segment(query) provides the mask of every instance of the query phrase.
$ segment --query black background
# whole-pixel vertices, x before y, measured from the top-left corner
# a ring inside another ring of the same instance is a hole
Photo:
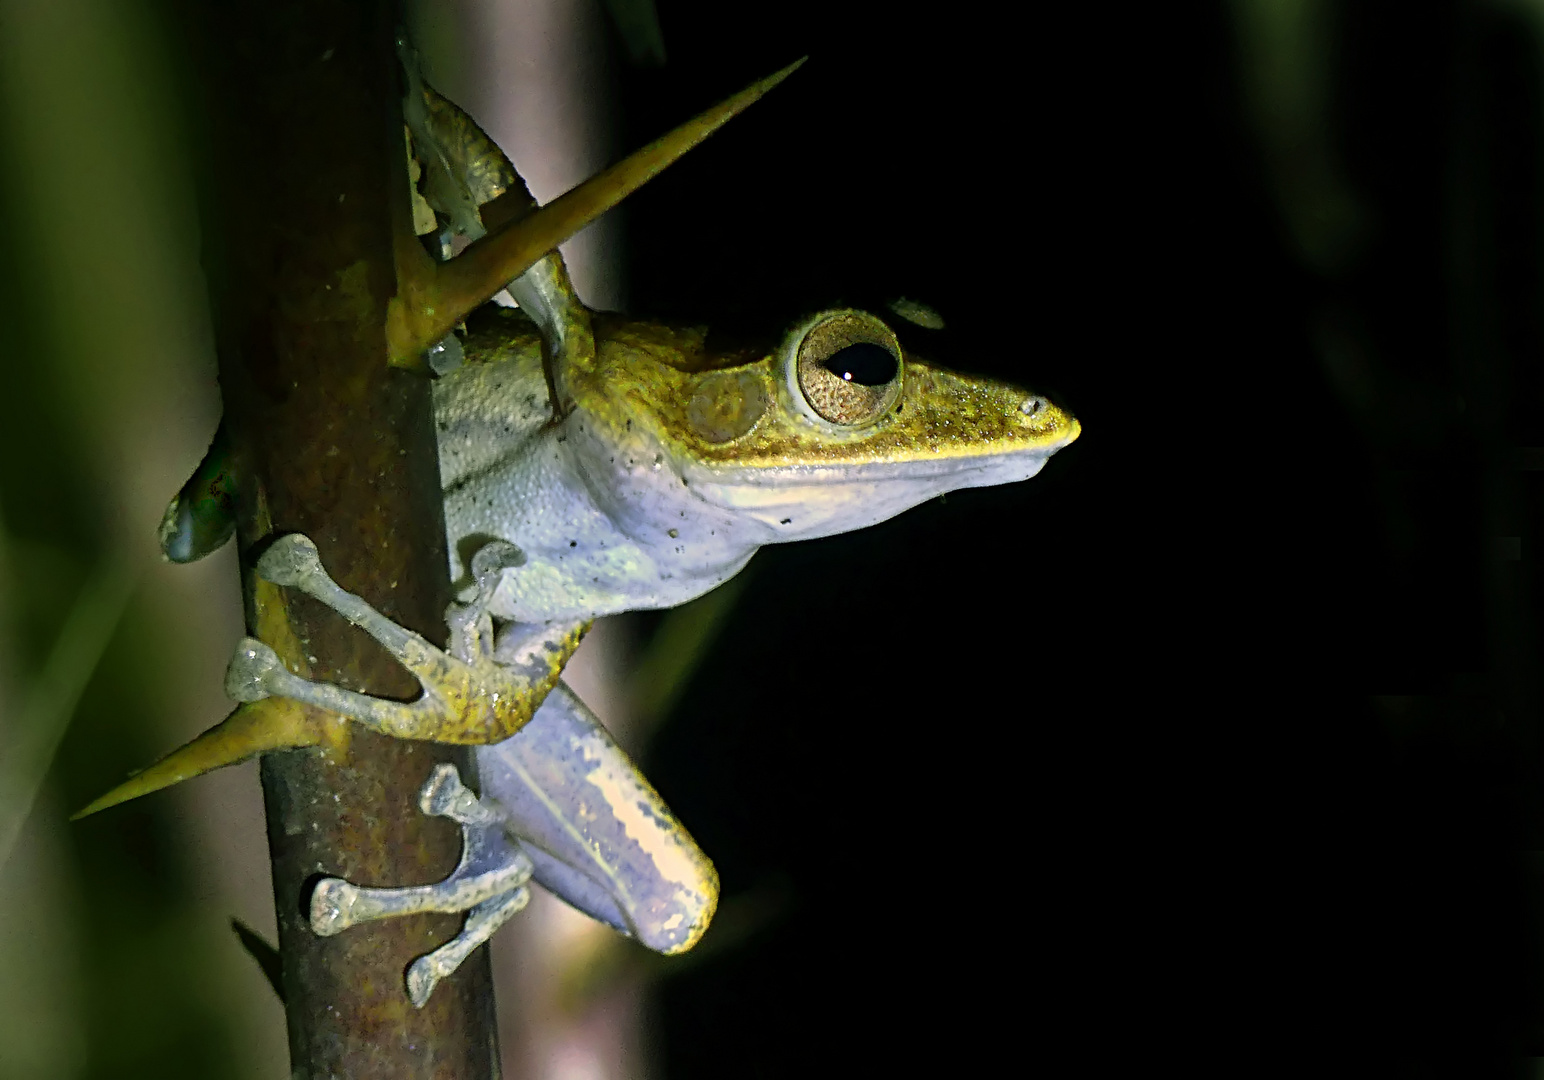
[[[627,207],[633,309],[745,311],[902,295],[932,303],[950,324],[932,353],[1046,392],[1081,418],[1085,435],[1027,485],[950,495],[867,532],[760,553],[746,597],[649,759],[648,772],[721,869],[726,896],[774,894],[787,900],[742,946],[669,980],[655,1002],[666,1076],[786,1076],[877,1064],[905,1075],[1165,1044],[1205,1049],[1366,1044],[1407,1074],[1526,1075],[1520,1055],[1540,1052],[1539,763],[1533,546],[1539,494],[1525,447],[1544,444],[1539,360],[1540,47],[1522,20],[1483,4],[1337,4],[1329,113],[1337,151],[1370,223],[1358,255],[1328,273],[1295,258],[1243,102],[1229,8],[1219,5],[914,6],[792,3],[755,7],[660,0],[668,67],[620,75],[627,145],[637,145],[724,93],[807,52],[808,66]]]

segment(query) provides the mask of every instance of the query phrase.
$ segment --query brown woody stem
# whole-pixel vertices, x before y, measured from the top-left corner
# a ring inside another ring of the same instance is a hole
[[[214,304],[222,390],[236,476],[237,536],[246,573],[247,628],[302,674],[364,692],[407,700],[419,692],[414,680],[385,651],[330,610],[304,596],[253,580],[252,559],[276,535],[300,531],[314,539],[333,577],[395,621],[443,644],[449,585],[430,383],[388,365],[387,315],[412,237],[394,34],[401,15],[389,0],[275,0],[251,6],[186,1],[182,23],[194,38],[186,52],[198,69],[208,155],[205,264]],[[475,955],[418,1010],[406,995],[403,976],[412,960],[454,937],[461,921],[452,915],[415,915],[363,925],[328,939],[313,934],[304,915],[309,886],[320,872],[379,886],[423,884],[446,876],[459,860],[460,836],[453,823],[420,813],[417,792],[434,767],[446,761],[475,776],[464,749],[386,738],[352,725],[347,738],[308,749],[265,753],[261,762],[294,1077],[460,1078],[498,1075],[493,999],[487,952]],[[314,741],[310,729],[288,732],[292,740]]]

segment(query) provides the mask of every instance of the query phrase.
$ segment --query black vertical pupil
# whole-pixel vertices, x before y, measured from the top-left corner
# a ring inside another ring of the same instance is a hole
[[[822,366],[840,378],[865,386],[883,385],[894,379],[898,369],[897,360],[889,350],[877,344],[862,342],[842,348],[826,360]]]

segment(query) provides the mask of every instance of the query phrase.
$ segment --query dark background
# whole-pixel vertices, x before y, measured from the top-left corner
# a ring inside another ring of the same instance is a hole
[[[937,307],[949,327],[919,350],[1045,392],[1080,418],[1085,434],[1027,485],[956,493],[863,533],[763,552],[697,676],[644,756],[647,772],[720,869],[736,935],[657,984],[649,1027],[663,1077],[780,1077],[853,1071],[951,1075],[1111,1052],[1255,1062],[1292,1050],[1367,1049],[1374,1074],[1527,1076],[1544,1048],[1544,952],[1536,554],[1544,432],[1540,26],[1517,4],[1374,0],[1094,5],[727,4],[658,0],[669,61],[662,70],[630,69],[614,42],[619,149],[633,148],[757,77],[808,53],[807,67],[626,204],[632,310],[773,319],[816,304],[912,297]],[[205,960],[229,940],[186,936],[200,902],[175,803],[147,800],[68,833],[79,942],[81,1076],[216,1076],[235,1051]],[[5,390],[0,406],[0,503],[10,535],[10,630],[21,670],[36,669],[70,590],[101,555],[84,418],[53,399],[54,326],[107,316],[69,304],[45,313],[36,252],[100,209],[94,194],[49,220],[28,216],[20,165],[3,171]],[[54,768],[52,814],[78,806],[177,739],[153,733],[158,636],[138,600],[86,695]],[[6,83],[7,131],[51,99]],[[131,32],[175,42],[177,27],[155,15]],[[186,63],[163,45],[159,79],[175,85]]]
[[[913,8],[882,4],[784,4],[756,10],[661,0],[668,68],[623,76],[629,145],[754,74],[810,53],[805,70],[628,206],[633,308],[713,310],[902,295],[933,303],[949,323],[930,353],[1043,390],[1080,417],[1085,435],[1024,486],[956,493],[864,533],[761,553],[745,598],[652,755],[648,771],[721,868],[727,896],[781,882],[789,906],[737,953],[668,982],[658,1000],[667,1076],[784,1076],[877,1062],[908,1075],[924,1061],[972,1072],[995,1059],[1145,1045],[1293,1047],[1356,1039],[1411,1072],[1528,1075],[1512,1055],[1541,1053],[1539,728],[1534,553],[1540,430],[1540,39],[1533,23],[1488,4],[1323,4],[1307,58],[1322,107],[1306,121],[1258,105],[1260,71],[1291,52],[1248,32],[1241,4]]]

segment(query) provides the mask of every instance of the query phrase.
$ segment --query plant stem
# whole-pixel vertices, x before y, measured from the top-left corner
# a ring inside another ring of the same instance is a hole
[[[371,693],[411,699],[418,687],[383,651],[329,610],[254,579],[250,561],[273,536],[299,531],[313,537],[332,576],[397,621],[443,644],[447,564],[429,383],[387,365],[386,311],[395,291],[393,235],[409,225],[399,84],[392,41],[399,14],[389,0],[274,0],[252,5],[187,4],[186,13],[206,124],[205,263],[213,297],[227,425],[240,482],[238,535],[246,577],[247,625],[304,674]],[[470,781],[469,757],[452,748],[386,739],[353,727],[345,748],[269,754],[262,764],[292,1062],[296,1077],[489,1077],[498,1075],[492,987],[486,951],[478,952],[417,1011],[404,994],[403,972],[411,960],[449,939],[459,927],[455,916],[415,916],[365,924],[328,939],[313,935],[303,913],[311,881],[324,873],[371,885],[409,885],[438,880],[458,861],[459,837],[452,823],[420,813],[416,793],[434,763],[454,761]]]

